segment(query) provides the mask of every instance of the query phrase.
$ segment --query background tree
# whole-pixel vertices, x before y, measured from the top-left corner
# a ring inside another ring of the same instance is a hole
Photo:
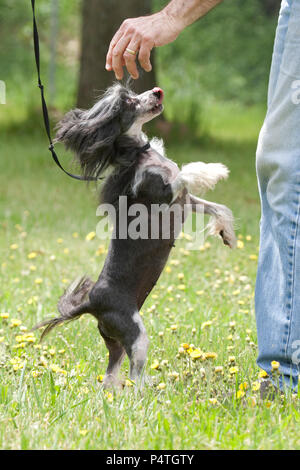
[[[282,0],[260,0],[263,8],[267,15],[270,16],[275,15],[273,14],[278,13],[280,7],[281,1]]]
[[[151,13],[151,0],[131,0],[129,3],[122,0],[83,0],[82,5],[82,20],[81,53],[78,95],[77,102],[78,106],[84,108],[89,107],[93,102],[97,92],[104,90],[111,84],[114,79],[113,73],[108,73],[105,69],[105,60],[108,46],[114,34],[124,19],[143,15],[147,15]],[[155,67],[153,67],[151,72],[142,74],[137,82],[134,82],[134,87],[137,91],[141,91],[151,88],[155,85]],[[152,51],[152,66],[154,57]]]

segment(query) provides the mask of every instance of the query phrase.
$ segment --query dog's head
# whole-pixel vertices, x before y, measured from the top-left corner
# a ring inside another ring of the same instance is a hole
[[[62,142],[77,155],[83,171],[86,176],[98,176],[109,166],[120,162],[121,155],[120,146],[127,146],[138,147],[139,142],[133,140],[141,130],[142,125],[160,114],[163,110],[163,91],[158,87],[138,95],[120,84],[110,87],[92,108],[88,110],[75,109],[66,114],[57,127],[56,141]]]

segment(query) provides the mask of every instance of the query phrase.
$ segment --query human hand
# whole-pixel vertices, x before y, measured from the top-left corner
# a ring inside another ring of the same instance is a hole
[[[139,62],[143,69],[148,72],[152,69],[150,59],[150,55],[152,48],[167,44],[175,40],[183,28],[178,21],[173,18],[163,11],[161,11],[150,16],[134,18],[125,20],[115,34],[110,44],[106,59],[106,70],[111,71],[113,70],[117,79],[120,80],[123,78],[123,67],[125,65],[132,78],[137,79],[139,76],[137,68],[136,59],[138,57]]]

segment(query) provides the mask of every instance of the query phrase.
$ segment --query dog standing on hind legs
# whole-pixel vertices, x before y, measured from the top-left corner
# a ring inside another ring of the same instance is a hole
[[[184,205],[188,205],[196,212],[200,211],[211,216],[209,227],[211,234],[220,235],[227,246],[234,247],[235,241],[232,212],[226,206],[206,201],[191,194],[200,193],[213,188],[218,181],[228,176],[228,169],[221,164],[196,162],[186,165],[180,170],[177,165],[165,156],[162,142],[155,138],[150,142],[142,131],[143,124],[162,113],[163,91],[158,87],[138,95],[120,84],[116,84],[107,90],[101,99],[89,110],[76,109],[69,112],[58,125],[56,141],[62,142],[75,153],[84,175],[98,177],[109,168],[101,193],[101,202],[112,205],[119,214],[119,196],[127,196],[128,210],[135,204],[142,204],[148,211],[149,235],[153,224],[151,209],[153,204],[165,204],[170,212],[175,204],[179,209],[176,217],[170,217],[170,230],[166,238],[159,227],[159,237],[135,238],[120,236],[120,223],[117,216],[114,231],[115,235],[111,240],[104,266],[96,283],[85,277],[73,282],[60,299],[58,305],[59,317],[44,321],[33,328],[45,327],[42,338],[54,327],[64,322],[73,320],[88,312],[97,319],[99,331],[109,351],[109,359],[103,386],[118,385],[118,372],[126,353],[130,359],[130,379],[141,382],[149,343],[146,331],[139,312],[144,302],[156,283],[164,267],[184,219]]]

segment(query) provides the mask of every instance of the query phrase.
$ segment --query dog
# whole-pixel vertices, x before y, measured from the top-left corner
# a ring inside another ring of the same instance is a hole
[[[164,91],[157,87],[138,95],[122,84],[113,84],[90,110],[75,109],[67,113],[57,127],[56,142],[61,142],[76,155],[85,177],[106,175],[101,193],[101,201],[114,207],[118,213],[118,203],[120,196],[126,196],[129,208],[136,204],[143,204],[149,211],[148,221],[151,229],[152,216],[150,211],[152,204],[164,204],[170,211],[175,204],[182,209],[185,204],[189,204],[192,211],[211,215],[209,229],[211,234],[220,235],[225,245],[234,248],[236,241],[233,226],[233,214],[226,206],[210,202],[192,195],[213,188],[218,181],[228,176],[228,169],[222,164],[195,162],[186,165],[180,170],[176,164],[165,156],[162,140],[155,138],[149,142],[142,130],[143,124],[162,114]],[[109,354],[108,364],[103,383],[105,387],[120,385],[118,375],[125,353],[130,359],[130,379],[136,383],[143,384],[143,373],[149,342],[143,322],[139,312],[145,300],[155,285],[164,267],[184,220],[183,211],[179,212],[179,229],[174,216],[170,223],[170,234],[166,237],[162,236],[161,227],[157,238],[125,238],[118,235],[119,223],[117,219],[114,229],[115,236],[111,240],[104,266],[96,283],[86,276],[74,281],[57,303],[60,316],[40,322],[34,329],[45,327],[41,339],[55,326],[75,319],[86,313],[93,315],[98,321],[98,329],[106,344]]]

